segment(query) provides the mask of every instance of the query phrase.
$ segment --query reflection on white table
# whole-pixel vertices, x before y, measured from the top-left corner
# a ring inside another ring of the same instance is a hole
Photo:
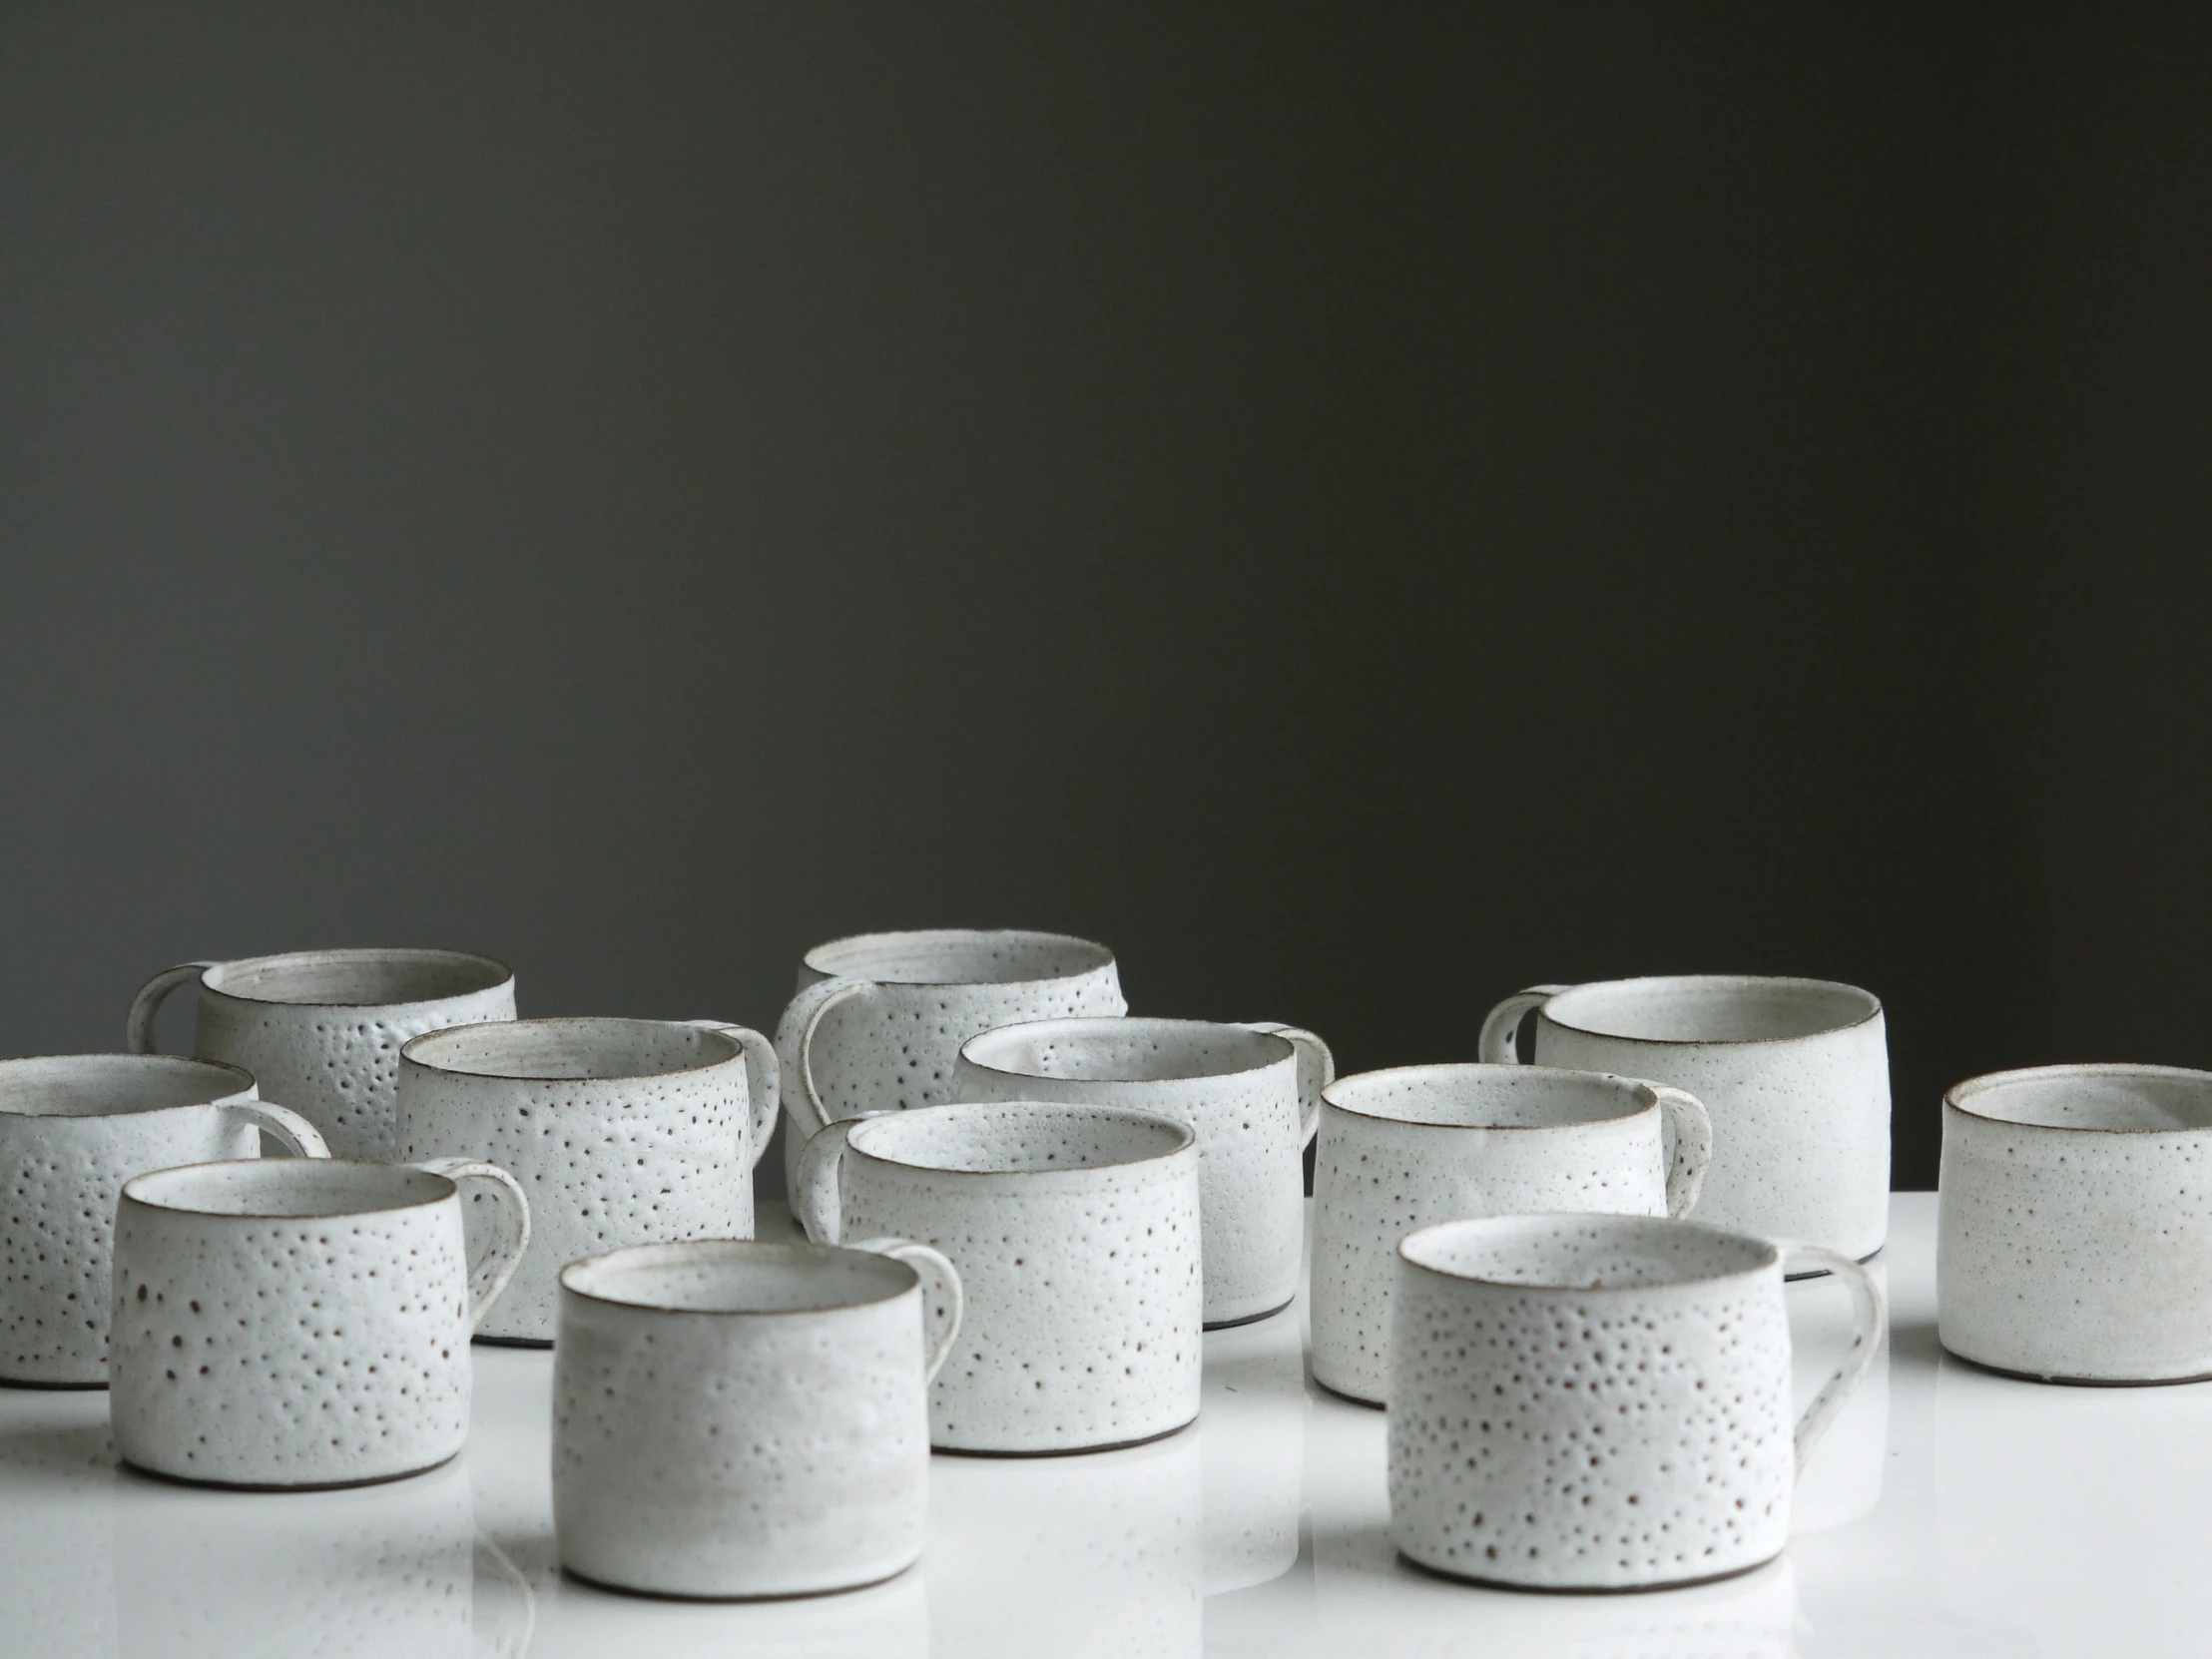
[[[859,1593],[781,1603],[689,1604],[626,1597],[562,1579],[554,1563],[547,1456],[549,1354],[478,1347],[474,1430],[461,1459],[420,1479],[349,1491],[265,1495],[196,1490],[118,1470],[107,1438],[105,1394],[0,1389],[0,1654],[9,1659],[303,1656],[771,1656],[781,1659],[1082,1659],[1086,1656],[1896,1656],[2196,1655],[2212,1643],[2212,1575],[2204,1565],[2198,1494],[2212,1487],[2212,1384],[2138,1390],[2046,1387],[1984,1374],[1940,1356],[1934,1341],[1934,1196],[1899,1195],[1883,1267],[1893,1299],[1891,1350],[1818,1449],[1800,1488],[1790,1553],[1737,1581],[1654,1595],[1555,1598],[1469,1588],[1412,1570],[1388,1546],[1382,1413],[1320,1392],[1305,1377],[1301,1310],[1206,1338],[1205,1403],[1198,1429],[1124,1452],[1048,1460],[933,1459],[930,1540],[920,1568]],[[1817,1280],[1789,1288],[1801,1401],[1832,1362],[1848,1329],[1844,1292]]]

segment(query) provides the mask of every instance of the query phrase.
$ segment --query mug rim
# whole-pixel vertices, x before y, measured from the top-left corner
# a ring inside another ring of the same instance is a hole
[[[1750,1281],[1781,1272],[1782,1246],[1772,1240],[1683,1218],[1576,1212],[1533,1212],[1484,1217],[1458,1218],[1414,1230],[1400,1240],[1394,1253],[1403,1264],[1451,1283],[1505,1292],[1602,1297],[1644,1297],[1685,1291],[1735,1280]],[[1406,1252],[1414,1242],[1443,1233],[1489,1232],[1503,1234],[1527,1229],[1533,1224],[1564,1222],[1597,1227],[1614,1234],[1697,1233],[1715,1244],[1753,1247],[1760,1259],[1748,1266],[1666,1280],[1655,1284],[1586,1286],[1498,1279],[1418,1261]]]
[[[1035,1020],[1017,1021],[977,1033],[962,1042],[957,1057],[977,1069],[1003,1077],[1089,1084],[1144,1084],[1195,1082],[1210,1078],[1245,1076],[1299,1057],[1297,1045],[1279,1033],[1226,1022],[1169,1016],[1119,1015],[1061,1015]],[[1096,1075],[1069,1076],[1017,1068],[977,1057],[972,1051],[980,1044],[1015,1033],[1039,1033],[1046,1028],[1060,1028],[1078,1036],[1104,1030],[1132,1031],[1143,1028],[1181,1033],[1228,1032],[1278,1045],[1280,1051],[1264,1062],[1222,1070],[1179,1071],[1163,1076]]]
[[[121,1061],[147,1069],[183,1066],[226,1072],[240,1081],[242,1086],[221,1098],[201,1101],[185,1101],[146,1106],[61,1114],[41,1111],[23,1111],[0,1103],[0,1117],[30,1121],[77,1121],[146,1116],[170,1110],[191,1110],[230,1105],[259,1094],[259,1081],[251,1072],[230,1062],[204,1059],[195,1056],[152,1053],[93,1052],[65,1054],[17,1056],[0,1059],[0,1075],[10,1067],[59,1061]]]
[[[312,1008],[393,1008],[434,1005],[495,990],[514,981],[514,970],[502,960],[482,953],[432,946],[341,946],[292,950],[236,957],[212,962],[196,977],[204,992],[232,1001],[258,1006]],[[357,963],[370,960],[422,964],[434,962],[461,963],[493,972],[486,983],[435,996],[371,1002],[264,997],[229,988],[210,979],[210,975],[252,967],[315,960]]]
[[[1742,974],[1657,974],[1575,982],[1548,996],[1535,1010],[1539,1018],[1577,1034],[1609,1041],[1663,1048],[1736,1048],[1805,1041],[1861,1028],[1884,1014],[1882,1000],[1873,992],[1847,982],[1805,976]],[[1554,1014],[1555,1005],[1579,992],[1630,986],[1720,986],[1737,990],[1754,986],[1785,987],[1793,991],[1843,992],[1863,1000],[1866,1008],[1857,1018],[1800,1032],[1739,1038],[1684,1038],[1629,1035],[1580,1024]]]
[[[1585,1071],[1574,1068],[1468,1061],[1405,1064],[1350,1074],[1335,1079],[1320,1092],[1324,1105],[1350,1116],[1411,1128],[1494,1133],[1549,1133],[1623,1122],[1660,1109],[1660,1097],[1652,1082],[1616,1073]],[[1491,1073],[1552,1078],[1617,1085],[1642,1098],[1632,1109],[1613,1114],[1559,1123],[1465,1123],[1403,1117],[1336,1099],[1335,1091],[1344,1085],[1390,1078],[1465,1073]]]
[[[260,1159],[216,1160],[141,1172],[123,1183],[118,1200],[160,1213],[236,1222],[335,1221],[346,1217],[388,1215],[434,1206],[457,1198],[458,1185],[448,1177],[415,1164],[378,1162],[364,1159]],[[244,1213],[234,1210],[211,1210],[184,1203],[170,1202],[141,1190],[146,1184],[222,1170],[253,1170],[271,1172],[277,1178],[305,1164],[320,1172],[335,1170],[398,1172],[437,1183],[444,1190],[401,1201],[350,1209]]]
[[[2025,1082],[2096,1077],[2160,1078],[2193,1082],[2212,1092],[2212,1070],[2128,1062],[2087,1062],[2013,1068],[1973,1076],[1949,1087],[1941,1098],[1944,1109],[1978,1121],[2011,1129],[2074,1135],[2169,1136],[2212,1136],[2212,1121],[2203,1126],[2134,1127],[2108,1124],[2039,1122],[2003,1115],[1965,1103],[1975,1095],[1998,1094]]]
[[[1172,1116],[1139,1108],[1093,1102],[1025,1101],[956,1102],[908,1109],[895,1108],[862,1114],[844,1140],[848,1152],[891,1169],[918,1173],[939,1179],[994,1182],[1033,1180],[1062,1182],[1150,1164],[1164,1164],[1197,1157],[1197,1132]],[[956,1113],[987,1118],[1004,1114],[1015,1108],[1081,1115],[1169,1129],[1179,1137],[1176,1144],[1160,1151],[1110,1162],[1035,1169],[963,1169],[913,1162],[872,1151],[854,1138],[876,1121],[906,1119],[922,1113]]]
[[[508,1082],[553,1083],[604,1083],[641,1081],[674,1076],[693,1076],[733,1064],[744,1065],[748,1056],[744,1044],[719,1025],[694,1025],[684,1021],[609,1015],[571,1015],[495,1021],[440,1028],[419,1034],[400,1045],[400,1062],[444,1075]],[[695,1065],[651,1071],[595,1072],[582,1076],[494,1070],[456,1065],[425,1056],[438,1042],[494,1041],[518,1031],[540,1030],[560,1026],[638,1026],[683,1030],[720,1038],[731,1046],[730,1054]]]
[[[881,1306],[918,1291],[922,1277],[909,1264],[881,1253],[807,1241],[776,1241],[710,1239],[631,1245],[581,1258],[563,1265],[556,1278],[562,1292],[599,1306],[656,1316],[724,1319],[820,1316]],[[673,1263],[701,1257],[718,1262],[742,1257],[742,1253],[767,1253],[790,1260],[824,1263],[834,1258],[863,1258],[904,1273],[907,1282],[886,1294],[852,1301],[793,1308],[686,1308],[628,1298],[591,1290],[573,1282],[571,1276],[596,1268],[657,1257]]]
[[[1118,965],[1111,947],[1077,935],[1044,929],[948,927],[874,930],[842,935],[811,945],[801,957],[803,967],[826,978],[856,979],[920,989],[939,989],[993,985],[1013,986],[1057,984]],[[883,979],[871,974],[817,963],[817,954],[867,941],[957,941],[977,944],[994,938],[1038,941],[1074,946],[1098,958],[1072,972],[1039,977],[1004,979]]]

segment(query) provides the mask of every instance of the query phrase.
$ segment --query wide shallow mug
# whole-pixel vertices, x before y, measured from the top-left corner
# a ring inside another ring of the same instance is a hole
[[[121,1458],[149,1472],[206,1484],[290,1489],[367,1483],[419,1472],[454,1456],[468,1433],[471,1388],[470,1333],[512,1274],[530,1235],[529,1204],[511,1175],[489,1164],[451,1159],[415,1166],[332,1160],[260,1160],[181,1167],[135,1177],[123,1187],[116,1227],[110,1376],[112,1432]],[[488,1199],[499,1226],[472,1267],[464,1250],[462,1186]]]
[[[130,1177],[171,1166],[259,1157],[262,1132],[272,1134],[297,1157],[328,1157],[328,1149],[310,1124],[285,1108],[258,1101],[255,1079],[235,1066],[164,1056],[92,1053],[0,1061],[0,1382],[56,1387],[106,1387],[114,1226],[118,1196]]]
[[[1534,1063],[1648,1079],[1688,1090],[1706,1106],[1712,1125],[1714,1157],[1698,1204],[1701,1222],[1762,1236],[1806,1240],[1863,1261],[1881,1248],[1887,1234],[1891,1103],[1884,1014],[1878,998],[1856,987],[1823,980],[1745,976],[1674,976],[1534,987],[1500,1001],[1483,1025],[1479,1057],[1487,1063],[1516,1063],[1515,1039],[1524,1015],[1534,1010]]]
[[[1938,1337],[1946,1351],[1978,1365],[2041,1381],[2117,1384],[2212,1380],[2212,1073],[2148,1065],[2064,1065],[1995,1073],[1960,1083],[1943,1097],[1937,1258]]]
[[[960,1342],[931,1387],[931,1440],[940,1449],[1007,1455],[1099,1450],[1159,1438],[1194,1421],[1200,1405],[1202,1292],[1198,1159],[1193,1131],[1179,1122],[1148,1112],[1050,1103],[955,1104],[838,1122],[815,1137],[805,1152],[795,1206],[812,1240],[830,1245],[848,1236],[916,1239],[945,1254],[959,1275],[965,1298]]]
[[[401,1153],[408,1161],[447,1155],[487,1160],[511,1171],[531,1196],[533,1237],[513,1284],[479,1330],[485,1340],[545,1345],[556,1335],[558,1272],[567,1262],[624,1246],[712,1238],[751,1239],[755,1227],[752,1172],[773,1129],[779,1107],[778,1064],[772,1047],[759,1032],[722,1022],[578,1017],[518,1021],[445,1030],[414,1039],[402,1049],[396,1115]]]
[[[1695,1206],[1712,1154],[1711,1124],[1700,1102],[1680,1089],[1618,1077],[1545,1068],[1473,1064],[1440,1064],[1397,1068],[1338,1079],[1325,1090],[1317,1147],[1311,1312],[1313,1375],[1324,1387],[1378,1405],[1387,1399],[1390,1295],[1398,1271],[1397,1246],[1408,1233],[1436,1223],[1468,1217],[1563,1211],[1682,1217]]]
[[[1126,1011],[1114,955],[1106,946],[1066,934],[1018,929],[929,929],[860,934],[830,941],[807,951],[798,975],[798,993],[781,1018],[776,1043],[788,1082],[787,1190],[796,1190],[797,1162],[807,1140],[831,1121],[874,1112],[950,1102],[955,1058],[965,1039],[995,1026],[1059,1015],[1118,1015]]]
[[[195,1056],[247,1069],[272,1097],[285,1101],[317,1127],[335,1156],[389,1161],[399,1155],[393,1120],[395,1086],[401,1045],[418,1034],[450,1026],[515,1018],[513,972],[490,957],[439,949],[361,948],[312,950],[224,961],[195,961],[166,969],[149,980],[132,1003],[127,1023],[127,1047],[136,1054],[152,1051],[155,1017],[167,995],[189,981],[198,981]]]
[[[1873,1363],[1888,1320],[1881,1286],[1854,1260],[1819,1247],[1776,1243],[1682,1221],[1622,1216],[1532,1215],[1447,1222],[1404,1239],[1393,1306],[1387,1440],[1392,1539],[1409,1560],[1443,1574],[1505,1587],[1568,1591],[1653,1590],[1746,1572],[1778,1555],[1787,1542],[1793,1487],[1815,1442]],[[1854,1345],[1793,1428],[1791,1413],[1791,1345],[1783,1288],[1784,1272],[1835,1272],[1853,1296]]]
[[[1238,1325],[1282,1311],[1297,1294],[1304,1224],[1303,1149],[1316,1133],[1322,1088],[1335,1076],[1331,1051],[1313,1032],[1274,1023],[1243,1025],[1160,1018],[1069,1018],[1010,1025],[971,1038],[960,1050],[955,1085],[960,1098],[974,1100],[1055,1100],[1153,1111],[1190,1125],[1198,1137],[1207,1329]]]
[[[961,1281],[940,1252],[908,1241],[878,1238],[850,1248],[721,1241],[635,1247],[565,1266],[553,1384],[553,1499],[560,1560],[569,1572],[601,1584],[662,1595],[723,1598],[805,1595],[874,1584],[911,1566],[922,1548],[929,1452],[927,1386],[950,1353],[961,1322]]]

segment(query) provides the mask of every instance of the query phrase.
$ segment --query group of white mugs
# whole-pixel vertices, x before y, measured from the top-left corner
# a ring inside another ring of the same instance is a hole
[[[1128,1017],[1112,952],[1065,934],[941,930],[848,937],[809,952],[776,1039],[721,1021],[516,1018],[513,975],[492,959],[431,949],[322,951],[181,966],[155,976],[130,1010],[129,1053],[0,1061],[0,1382],[109,1388],[117,1452],[139,1468],[193,1482],[287,1489],[397,1478],[452,1457],[467,1436],[470,1339],[555,1346],[553,1460],[559,1553],[571,1572],[613,1586],[694,1597],[812,1593],[879,1581],[919,1556],[929,1449],[1015,1456],[1103,1450],[1176,1432],[1199,1414],[1202,1331],[1278,1315],[1300,1288],[1305,1148],[1316,1139],[1311,1366],[1324,1387],[1386,1408],[1393,1538],[1418,1565],[1479,1582],[1554,1589],[1651,1588],[1746,1571],[1783,1548],[1796,1469],[1875,1354],[1886,1314],[1864,1267],[1886,1234],[1890,1101],[1883,1009],[1868,992],[1820,980],[1687,976],[1530,988],[1490,1012],[1475,1061],[1336,1077],[1328,1046],[1297,1027]],[[2162,1382],[2212,1375],[2212,1229],[2201,1202],[2212,1157],[2212,1075],[2141,1067],[2070,1067],[1977,1078],[1945,1097],[1939,1281],[1941,1341],[1963,1359],[2042,1380]],[[1835,1273],[1855,1297],[1855,1345],[1804,1416],[1792,1422],[1785,1274]],[[751,1175],[781,1112],[790,1116],[788,1184],[810,1245],[755,1244]],[[198,986],[195,1059],[149,1053],[161,999]],[[292,1156],[260,1159],[263,1132]]]

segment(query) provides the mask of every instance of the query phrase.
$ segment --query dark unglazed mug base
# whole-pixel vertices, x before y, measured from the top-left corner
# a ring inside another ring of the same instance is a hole
[[[1819,1268],[1785,1275],[1785,1283],[1794,1283],[1832,1277],[1831,1269]],[[1862,1265],[1872,1262],[1881,1255],[1886,1247],[1886,1241],[1883,1245],[1856,1260]]]
[[[136,1463],[127,1458],[119,1458],[120,1464],[137,1474],[173,1485],[243,1492],[270,1493],[302,1493],[341,1490],[383,1485],[414,1478],[445,1466],[460,1454],[458,1450],[430,1463],[393,1473],[328,1481],[264,1483],[227,1481],[173,1473]]]
[[[1423,1563],[1400,1550],[1397,1558],[1411,1568],[1438,1580],[1511,1593],[1553,1596],[1626,1596],[1687,1589],[1733,1580],[1758,1571],[1781,1558],[1782,1551],[1751,1564],[1718,1573],[1681,1579],[1670,1579],[1644,1584],[1587,1586],[1533,1585],[1457,1572]]]
[[[854,1593],[894,1581],[912,1569],[913,1561],[889,1573],[847,1584],[810,1590],[736,1594],[699,1593],[642,1588],[594,1577],[564,1564],[561,1569],[564,1576],[586,1586],[620,1595],[667,1602],[727,1605],[808,1601]]]
[[[551,1351],[555,1345],[552,1339],[527,1338],[479,1334],[472,1336],[471,1343],[484,1346],[525,1350]]]
[[[1079,1446],[1026,1449],[977,1448],[931,1444],[932,1454],[988,1459],[1035,1459],[1084,1455],[1128,1449],[1155,1443],[1181,1433],[1198,1421],[1195,1415],[1182,1423],[1155,1433],[1118,1441],[1089,1444]]]
[[[2134,1379],[2106,1379],[2044,1374],[2008,1368],[1972,1358],[1943,1345],[1942,1351],[1945,1355],[1977,1370],[2007,1379],[2042,1384],[2090,1388],[2134,1388],[2176,1386],[2212,1382],[2212,1371],[2170,1377]]]
[[[1258,1313],[1230,1320],[1203,1323],[1202,1332],[1211,1332],[1241,1328],[1274,1318],[1292,1307],[1296,1299],[1294,1293],[1292,1297],[1274,1307]]]
[[[106,1380],[80,1382],[36,1380],[0,1377],[0,1388],[51,1391],[104,1391],[110,1386]]]

